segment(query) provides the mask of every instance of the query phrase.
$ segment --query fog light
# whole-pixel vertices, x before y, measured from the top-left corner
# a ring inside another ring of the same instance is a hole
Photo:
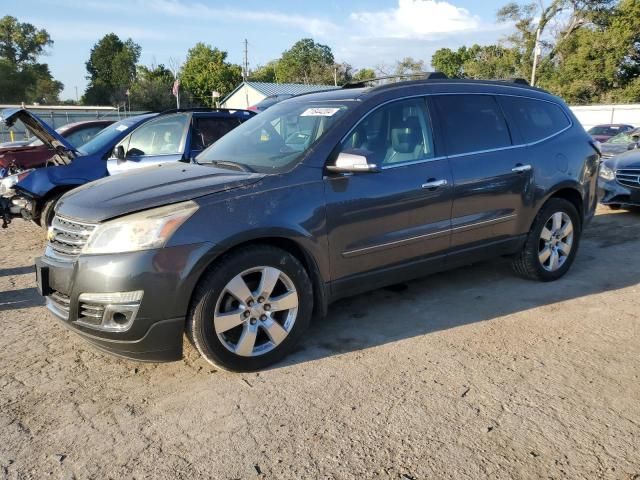
[[[77,322],[87,327],[105,331],[125,331],[130,328],[137,314],[144,291],[133,291],[131,292],[93,293],[84,293],[79,296],[79,312]]]

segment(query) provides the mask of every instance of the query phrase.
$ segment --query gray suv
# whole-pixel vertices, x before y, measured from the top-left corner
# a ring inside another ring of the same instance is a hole
[[[101,349],[126,357],[154,362],[181,359],[183,332],[207,360],[230,370],[258,370],[284,357],[303,336],[314,313],[321,317],[338,298],[497,256],[510,256],[519,275],[546,282],[561,278],[575,260],[583,228],[595,213],[599,155],[596,146],[561,100],[541,90],[513,82],[452,80],[433,77],[373,87],[360,85],[287,99],[239,126],[200,154],[192,164],[174,163],[148,167],[88,184],[64,196],[58,203],[45,252],[36,262],[38,284],[50,310],[61,322]]]

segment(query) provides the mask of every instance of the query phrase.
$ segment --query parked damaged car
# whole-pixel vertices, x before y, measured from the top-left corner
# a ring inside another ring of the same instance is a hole
[[[284,357],[305,334],[313,313],[323,316],[331,302],[343,297],[493,257],[509,255],[518,274],[541,282],[561,279],[576,258],[582,230],[595,213],[599,151],[563,101],[539,89],[514,83],[433,78],[368,88],[360,86],[299,96],[280,102],[238,127],[200,154],[192,165],[164,164],[115,178],[105,178],[64,195],[58,204],[44,255],[36,260],[38,287],[50,311],[65,325],[101,349],[125,357],[149,361],[177,360],[181,357],[184,331],[204,358],[227,369],[244,371],[263,368]]]
[[[640,148],[640,127],[617,135],[601,144],[602,158],[607,159],[634,149]]]
[[[56,152],[37,137],[21,145],[8,145],[4,147],[0,147],[0,178],[21,172],[25,170],[45,166],[48,160],[54,156]],[[65,125],[55,130],[57,134],[65,138],[68,143],[76,149],[89,141],[103,129],[113,123],[113,120],[90,120],[88,121],[76,122]]]
[[[601,203],[605,204],[614,209],[629,207],[636,207],[640,206],[640,149],[635,149],[605,160],[600,164],[599,179],[599,188],[601,192]]]
[[[157,114],[153,113],[127,118],[106,128],[91,141],[77,149],[35,116],[25,110],[5,111],[2,115],[6,124],[19,119],[47,145],[55,150],[54,165],[32,171],[26,175],[9,177],[0,182],[0,195],[11,198],[10,213],[33,221],[46,228],[51,224],[55,205],[63,194],[79,186],[107,176],[138,168],[166,162],[189,162],[205,148],[256,113],[240,110],[190,109],[186,110],[173,110]]]

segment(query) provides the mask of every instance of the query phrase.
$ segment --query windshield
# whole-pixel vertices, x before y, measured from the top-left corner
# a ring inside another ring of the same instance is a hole
[[[621,133],[609,139],[606,143],[617,144],[624,144],[633,143],[634,141],[633,137],[640,136],[640,131],[631,131],[633,132]]]
[[[229,162],[241,165],[249,170],[264,173],[278,173],[287,170],[302,159],[311,146],[320,140],[350,107],[350,102],[317,102],[285,101],[274,106],[244,123],[223,137],[195,158],[197,162],[203,164],[221,162]]]
[[[78,149],[81,155],[91,155],[108,147],[111,146],[125,134],[142,122],[140,118],[129,118],[113,124],[103,129],[94,137],[88,142]]]

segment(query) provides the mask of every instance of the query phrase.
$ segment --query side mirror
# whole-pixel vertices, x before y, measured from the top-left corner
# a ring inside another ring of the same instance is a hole
[[[122,145],[118,145],[115,149],[114,152],[115,158],[119,160],[125,160],[125,155],[124,148]]]
[[[328,171],[338,173],[373,173],[381,171],[375,163],[370,163],[366,155],[367,151],[363,150],[342,151],[336,159],[333,165],[329,165],[326,167]]]

